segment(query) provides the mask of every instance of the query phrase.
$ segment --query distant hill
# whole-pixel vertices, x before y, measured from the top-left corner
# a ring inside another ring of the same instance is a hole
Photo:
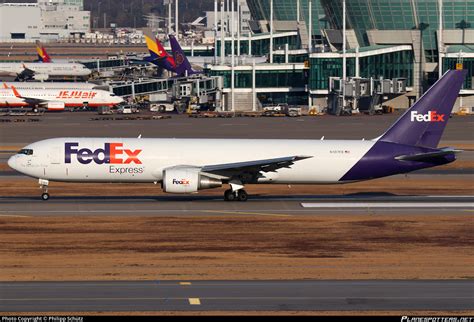
[[[107,24],[114,22],[120,27],[127,26],[146,27],[146,22],[142,16],[152,13],[163,17],[167,17],[167,5],[163,5],[163,0],[84,0],[84,9],[92,12],[92,16],[91,27],[95,19],[99,18],[98,23],[98,27],[103,27],[104,22],[102,17],[105,11],[107,15]],[[180,23],[193,21],[205,11],[214,10],[214,0],[179,0],[179,21]],[[35,0],[0,0],[1,3],[24,3],[26,2],[35,3]],[[173,18],[174,16],[174,8],[173,10]]]

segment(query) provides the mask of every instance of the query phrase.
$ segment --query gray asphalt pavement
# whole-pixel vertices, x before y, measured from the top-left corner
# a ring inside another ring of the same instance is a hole
[[[286,117],[270,117],[252,118],[248,117],[205,119],[190,118],[184,115],[173,115],[171,119],[155,120],[91,121],[99,116],[94,112],[65,112],[63,113],[47,113],[41,117],[37,117],[40,122],[15,122],[3,123],[0,127],[0,145],[21,145],[47,138],[65,136],[81,137],[85,136],[112,137],[136,137],[140,134],[144,137],[183,138],[255,138],[320,139],[323,135],[327,140],[334,139],[369,139],[377,137],[387,130],[401,114],[391,114],[376,116],[369,116],[365,115],[346,117],[325,116],[292,118]],[[469,116],[451,118],[443,135],[443,141],[463,141],[472,142],[474,138],[474,117]]]
[[[351,195],[301,196],[296,195],[286,196],[251,196],[247,202],[224,202],[220,196],[202,196],[198,195],[184,196],[153,196],[131,197],[124,196],[108,197],[53,197],[46,202],[38,198],[10,197],[0,197],[0,216],[74,216],[103,215],[126,216],[222,216],[256,215],[267,216],[307,216],[331,214],[373,214],[386,215],[443,214],[447,215],[470,214],[474,213],[474,196],[400,196],[385,194],[355,194]],[[310,207],[304,208],[303,204],[317,204],[317,208]],[[351,207],[346,207],[346,203],[351,203]]]
[[[287,311],[368,310],[372,311],[383,310],[403,311],[410,310],[474,310],[474,280],[374,280],[356,281],[352,280],[336,281],[327,280],[313,281],[300,281],[121,281],[99,282],[30,282],[0,283],[0,311],[7,312],[118,311],[185,311],[189,310],[200,311]]]

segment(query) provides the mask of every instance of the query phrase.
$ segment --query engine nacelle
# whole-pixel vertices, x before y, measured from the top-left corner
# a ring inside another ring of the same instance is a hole
[[[205,175],[201,174],[199,168],[185,167],[171,167],[173,168],[168,168],[163,171],[163,176],[162,187],[164,192],[173,193],[180,193],[184,194],[189,193],[194,193],[200,190],[222,187],[222,181]]]
[[[36,74],[32,76],[33,79],[39,81],[45,81],[49,79],[49,75],[47,74]]]
[[[48,111],[63,111],[65,108],[65,103],[63,102],[47,102],[45,105]]]

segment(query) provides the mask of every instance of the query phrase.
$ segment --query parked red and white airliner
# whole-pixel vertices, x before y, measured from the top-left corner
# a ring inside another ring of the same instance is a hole
[[[51,111],[57,111],[64,110],[67,106],[68,108],[81,107],[93,107],[106,106],[113,107],[125,101],[122,98],[109,91],[94,89],[79,89],[75,90],[57,89],[35,89],[17,90],[14,85],[7,89],[6,88],[0,89],[0,107],[22,107],[45,108]]]

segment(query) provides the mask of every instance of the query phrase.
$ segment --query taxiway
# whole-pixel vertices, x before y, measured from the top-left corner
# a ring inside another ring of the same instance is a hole
[[[473,292],[474,284],[473,280],[421,280],[417,281],[401,280],[384,281],[378,280],[356,281],[304,280],[306,281],[191,281],[187,282],[171,281],[50,282],[34,282],[0,283],[0,311],[34,312],[89,311],[224,311],[322,311],[349,310],[353,311],[364,310],[376,311],[381,310],[401,311],[410,310],[474,310]]]

